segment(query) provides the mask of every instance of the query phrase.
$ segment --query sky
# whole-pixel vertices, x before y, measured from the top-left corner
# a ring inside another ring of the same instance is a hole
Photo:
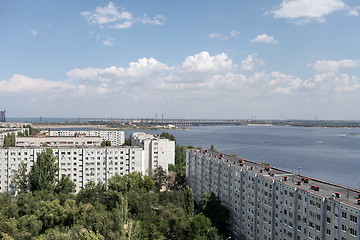
[[[166,118],[265,119],[315,119],[360,120],[360,2],[356,0],[195,0],[170,1],[166,0],[76,0],[51,1],[47,0],[0,0],[0,110],[6,109],[7,117],[78,117],[149,118],[162,115]]]

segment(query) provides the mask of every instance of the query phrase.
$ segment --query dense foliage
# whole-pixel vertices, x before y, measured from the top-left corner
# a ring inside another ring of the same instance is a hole
[[[15,147],[16,143],[15,134],[13,133],[8,133],[8,134],[4,136],[3,145],[5,147]]]
[[[116,176],[110,179],[107,189],[102,183],[89,183],[77,195],[47,191],[22,192],[15,197],[5,194],[0,194],[0,238],[11,239],[126,239],[220,239],[216,229],[211,224],[211,220],[202,214],[194,215],[194,205],[192,191],[188,187],[184,190],[153,192],[154,183],[152,178],[142,176],[136,172],[125,176]]]

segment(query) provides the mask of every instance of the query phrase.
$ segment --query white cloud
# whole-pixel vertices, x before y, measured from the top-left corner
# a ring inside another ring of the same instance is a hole
[[[348,6],[341,0],[283,0],[280,6],[270,12],[275,18],[281,18],[293,20],[297,23],[301,24],[305,24],[313,21],[322,22],[326,21],[325,16],[326,16],[336,11],[345,10]]]
[[[314,70],[322,72],[335,72],[345,68],[358,67],[360,66],[360,60],[350,60],[346,59],[344,60],[337,61],[325,60],[320,60],[310,64],[308,66],[313,68]]]
[[[135,62],[130,62],[128,68],[116,67],[114,66],[102,69],[100,68],[94,68],[76,69],[70,70],[67,74],[70,79],[88,83],[100,82],[101,83],[108,83],[113,82],[119,84],[126,84],[136,82],[138,78],[145,78],[153,76],[169,69],[167,65],[159,62],[153,58],[143,58]]]
[[[144,24],[150,24],[159,25],[163,25],[165,20],[166,20],[166,17],[162,16],[163,15],[158,15],[154,17],[149,17],[146,15],[143,16],[145,17],[140,18],[140,21]]]
[[[127,20],[131,20],[133,18],[131,13],[126,11],[118,11],[117,7],[111,2],[105,7],[96,7],[95,11],[91,12],[92,11],[87,11],[81,12],[81,15],[85,17],[89,23],[102,25],[103,24],[115,23],[121,21]]]
[[[212,56],[207,52],[205,51],[200,53],[193,56],[190,56],[186,58],[181,67],[181,71],[192,72],[196,71],[197,72],[217,72],[226,71],[231,69],[233,65],[232,62],[225,53],[222,53],[216,56]]]
[[[36,37],[37,36],[39,31],[36,29],[32,29],[31,28],[30,33],[33,37]]]
[[[58,92],[70,90],[76,87],[68,83],[48,80],[31,78],[23,75],[18,74],[14,74],[9,80],[0,80],[0,92],[9,93],[28,93],[51,92]]]
[[[257,36],[253,39],[250,41],[252,42],[269,43],[274,44],[278,43],[278,40],[275,39],[275,37],[267,35],[268,34],[261,34]]]
[[[359,16],[360,14],[360,6],[355,6],[357,7],[347,7],[348,12],[347,15],[352,16]]]
[[[251,71],[255,70],[258,66],[265,64],[266,61],[263,59],[259,59],[257,58],[257,54],[250,54],[252,55],[248,55],[247,58],[241,61],[240,68],[243,71]]]
[[[146,24],[163,25],[165,19],[167,18],[161,15],[157,15],[154,17],[148,17],[146,14],[142,17],[136,18],[129,12],[123,9],[120,9],[111,2],[105,7],[98,7],[93,11],[84,11],[80,13],[90,24],[95,24],[102,28],[120,29],[124,29],[132,27],[135,22],[140,22]]]
[[[124,97],[138,101],[167,101],[171,99],[188,99],[191,95],[192,99],[205,99],[222,98],[227,99],[231,96],[253,97],[258,96],[265,97],[297,95],[304,93],[313,93],[324,99],[330,99],[334,96],[339,99],[346,97],[351,93],[352,97],[357,95],[360,91],[359,79],[346,73],[328,72],[317,74],[307,79],[277,71],[268,72],[257,69],[265,63],[264,59],[258,58],[256,54],[251,54],[237,64],[224,53],[213,55],[205,51],[185,58],[180,64],[171,66],[160,62],[153,58],[143,58],[129,63],[127,67],[112,66],[107,68],[95,68],[73,69],[67,73],[68,81],[53,81],[42,79],[37,79],[18,74],[13,75],[10,79],[0,81],[0,93],[9,94],[20,94],[24,96],[40,96],[46,99],[106,99],[118,101]],[[344,61],[340,66],[349,66],[355,65]],[[340,69],[332,64],[330,70]]]
[[[104,40],[102,41],[102,45],[107,46],[113,46],[115,41],[114,39],[110,38],[106,40]]]
[[[241,33],[240,32],[236,30],[232,30],[229,34],[225,35],[217,33],[213,33],[209,34],[209,38],[214,39],[225,40],[229,40],[227,39],[232,38],[237,36]]]

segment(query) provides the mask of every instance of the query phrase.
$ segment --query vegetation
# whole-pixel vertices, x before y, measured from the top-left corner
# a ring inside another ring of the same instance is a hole
[[[123,145],[126,146],[131,146],[131,139],[129,138],[125,138],[125,141]]]
[[[4,136],[4,140],[3,145],[5,147],[15,147],[16,144],[15,135],[14,133],[8,133],[8,134]]]
[[[107,188],[101,183],[89,183],[76,195],[64,191],[60,193],[56,191],[39,190],[19,193],[16,197],[5,194],[0,194],[0,238],[9,239],[70,239],[153,239],[220,239],[217,229],[212,226],[211,220],[202,214],[194,215],[194,201],[191,189],[187,188],[183,190],[158,192],[153,190],[155,185],[153,179],[137,173],[133,173],[125,176],[117,175],[110,179]]]
[[[25,133],[18,133],[18,136],[22,137],[33,136],[38,135],[36,134],[40,133],[40,130],[34,128],[30,125],[25,125],[22,127],[27,129],[23,132]]]
[[[42,190],[53,191],[55,187],[56,179],[55,175],[59,169],[56,163],[56,159],[51,148],[47,148],[37,155],[37,159],[30,171],[29,176],[30,190],[35,191]]]
[[[101,142],[101,146],[111,146],[111,142],[108,140],[104,140]]]
[[[166,132],[164,132],[160,134],[160,137],[168,139],[172,141],[176,141],[175,135],[174,137],[173,135]]]

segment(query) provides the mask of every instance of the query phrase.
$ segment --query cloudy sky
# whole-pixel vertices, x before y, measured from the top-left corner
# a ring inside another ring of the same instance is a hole
[[[233,0],[184,0],[180,1],[158,0],[115,0],[111,2],[99,0],[58,1],[42,0],[1,0],[0,8],[0,109],[6,109],[8,117],[152,117],[163,114],[165,118],[231,118],[242,119],[255,117],[259,119],[360,119],[360,2],[356,0],[266,0],[249,1]]]

